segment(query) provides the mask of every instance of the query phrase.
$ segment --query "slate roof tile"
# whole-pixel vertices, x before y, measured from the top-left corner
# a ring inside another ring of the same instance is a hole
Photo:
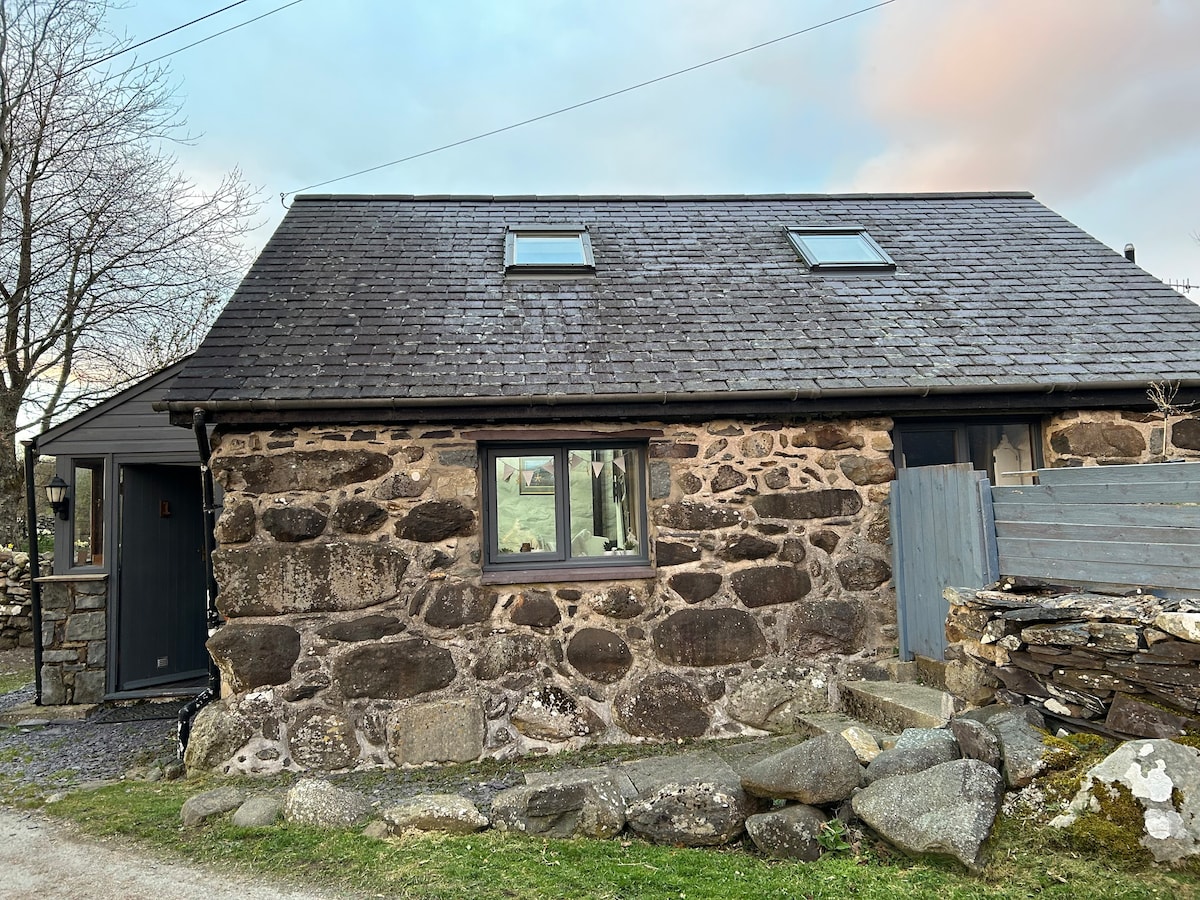
[[[1140,386],[1158,377],[1200,378],[1200,309],[1026,194],[706,197],[675,198],[299,197],[201,346],[176,378],[166,399],[180,403],[258,399],[467,398],[768,390],[899,390],[951,384],[962,389],[1112,383]],[[595,276],[516,279],[503,273],[505,230],[521,223],[574,223],[588,228],[597,264]],[[783,234],[788,225],[864,225],[897,262],[895,271],[809,272]]]

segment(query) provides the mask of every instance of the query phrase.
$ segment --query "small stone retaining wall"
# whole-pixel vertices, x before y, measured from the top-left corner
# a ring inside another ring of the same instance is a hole
[[[43,645],[41,675],[43,705],[79,704],[98,703],[104,698],[106,686],[107,637],[106,613],[107,603],[107,575],[47,575],[39,579],[41,591]]]
[[[1095,722],[1126,737],[1168,738],[1186,734],[1200,735],[1200,600],[1163,600],[1150,596],[1117,597],[1093,594],[1070,594],[1053,597],[1040,597],[996,591],[949,588],[945,593],[949,602],[947,658],[976,671],[975,686],[993,685],[996,698],[1011,704],[1031,704],[1055,715]],[[979,704],[988,700],[987,690],[968,699]]]
[[[215,734],[194,735],[200,767],[249,772],[413,764],[552,750],[589,742],[727,735],[768,728],[786,730],[794,711],[827,709],[837,666],[894,646],[895,630],[886,498],[893,475],[889,419],[834,423],[720,421],[698,426],[649,425],[659,435],[649,440],[649,513],[655,574],[647,579],[487,586],[481,582],[480,490],[476,444],[468,431],[445,427],[219,431],[212,466],[225,492],[216,557],[219,607],[229,622],[208,644],[225,677],[224,717]],[[610,425],[578,426],[619,435]]]

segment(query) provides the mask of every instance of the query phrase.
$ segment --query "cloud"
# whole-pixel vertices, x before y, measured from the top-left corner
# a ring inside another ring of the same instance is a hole
[[[858,190],[1054,189],[1060,196],[1085,194],[1107,181],[1200,145],[1200,119],[1195,115],[1200,89],[1200,4],[1186,0],[955,0],[921,6],[906,2],[887,8],[867,39],[858,78],[860,103],[881,133],[885,149],[858,166],[847,187]]]

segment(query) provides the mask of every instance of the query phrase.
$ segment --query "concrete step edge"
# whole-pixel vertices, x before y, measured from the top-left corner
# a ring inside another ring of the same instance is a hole
[[[877,727],[898,732],[908,728],[935,728],[944,726],[957,711],[957,702],[953,696],[944,691],[913,683],[866,681],[849,681],[838,684],[838,694],[842,713],[873,723]]]

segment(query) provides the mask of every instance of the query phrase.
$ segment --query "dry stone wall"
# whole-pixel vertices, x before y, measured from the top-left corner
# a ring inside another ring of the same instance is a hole
[[[1033,705],[1052,715],[1097,723],[1123,737],[1165,738],[1200,732],[1200,600],[1168,600],[1149,595],[1114,596],[1080,593],[1041,596],[1000,591],[948,588],[947,656],[979,672],[975,684],[992,686],[993,691],[967,699],[984,704],[994,697],[1012,705]]]
[[[789,729],[797,712],[828,709],[836,669],[895,643],[886,499],[893,475],[889,419],[836,423],[720,422],[697,426],[655,424],[648,448],[649,513],[655,573],[650,579],[483,585],[477,444],[460,429],[372,427],[217,433],[212,467],[226,494],[217,532],[218,605],[228,622],[208,645],[225,677],[222,705],[197,721],[188,757],[190,767],[249,772],[419,764],[558,749],[588,742],[679,738]]]
[[[0,548],[0,651],[21,647],[33,647],[33,640],[30,561],[28,553]],[[52,566],[52,555],[42,553],[39,564],[48,568]]]

